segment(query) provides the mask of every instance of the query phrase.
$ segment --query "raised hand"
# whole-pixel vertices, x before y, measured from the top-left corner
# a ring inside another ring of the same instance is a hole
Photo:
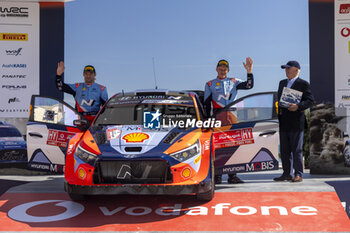
[[[64,62],[62,61],[60,61],[57,66],[57,69],[56,74],[59,76],[61,76],[63,73],[65,69]]]
[[[251,57],[247,57],[246,60],[245,64],[243,61],[243,65],[244,67],[247,71],[247,73],[252,73],[253,61]]]

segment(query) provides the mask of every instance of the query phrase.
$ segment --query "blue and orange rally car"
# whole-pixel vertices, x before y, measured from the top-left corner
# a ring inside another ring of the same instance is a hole
[[[32,96],[30,116],[27,128],[28,160],[30,168],[65,173],[65,189],[73,200],[81,199],[89,195],[112,194],[162,194],[166,195],[193,194],[200,200],[212,200],[215,191],[214,174],[218,174],[259,171],[278,169],[278,126],[275,107],[276,93],[272,92],[255,94],[244,97],[227,106],[209,118],[204,117],[201,101],[196,93],[162,90],[144,90],[117,94],[110,98],[90,126],[86,119],[64,102],[46,97]]]

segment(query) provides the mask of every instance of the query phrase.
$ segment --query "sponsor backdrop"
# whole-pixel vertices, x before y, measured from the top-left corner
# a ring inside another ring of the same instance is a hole
[[[335,37],[335,60],[335,107],[339,108],[343,108],[350,109],[350,48],[350,0],[335,0],[334,4],[334,15],[335,31],[334,29]],[[336,113],[339,117],[339,115],[346,116],[348,111],[336,111]]]
[[[39,3],[5,2],[0,2],[0,9],[0,87],[1,91],[0,106],[0,117],[14,117],[18,118],[23,117],[27,118],[29,109],[30,100],[31,94],[39,94],[39,12]]]
[[[311,88],[316,100],[316,104],[311,108],[309,125],[310,127],[310,154],[309,159],[310,173],[315,174],[350,174],[350,142],[349,138],[350,126],[350,65],[350,0],[309,0],[310,44],[310,78]]]

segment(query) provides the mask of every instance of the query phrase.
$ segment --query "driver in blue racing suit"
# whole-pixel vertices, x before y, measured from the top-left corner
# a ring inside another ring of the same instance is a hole
[[[59,90],[70,94],[74,97],[76,104],[76,108],[78,112],[82,114],[91,122],[92,122],[96,115],[104,104],[108,99],[108,96],[106,87],[99,84],[95,83],[96,70],[92,65],[88,65],[84,67],[83,73],[85,82],[81,83],[69,84],[64,83],[62,79],[62,75],[65,69],[63,60],[58,63],[56,77],[56,85]]]
[[[249,56],[243,65],[247,72],[247,81],[243,81],[239,79],[235,78],[231,78],[227,77],[229,70],[229,63],[225,60],[221,60],[218,62],[216,70],[218,74],[216,78],[210,81],[205,84],[204,103],[205,110],[207,117],[211,116],[212,111],[214,113],[219,109],[223,108],[227,105],[231,103],[236,99],[237,91],[240,89],[249,89],[253,88],[254,80],[252,72],[253,61]],[[243,183],[243,181],[237,177],[236,173],[232,173],[234,174],[229,174],[228,183]],[[215,183],[219,185],[222,181],[221,175],[215,175]]]

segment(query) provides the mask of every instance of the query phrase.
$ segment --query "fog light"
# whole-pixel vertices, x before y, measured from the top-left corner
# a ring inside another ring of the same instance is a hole
[[[188,168],[184,168],[182,171],[182,175],[184,178],[188,178],[191,174],[191,170]]]
[[[86,173],[84,169],[82,168],[81,167],[78,171],[78,175],[80,179],[85,179],[86,175]]]

